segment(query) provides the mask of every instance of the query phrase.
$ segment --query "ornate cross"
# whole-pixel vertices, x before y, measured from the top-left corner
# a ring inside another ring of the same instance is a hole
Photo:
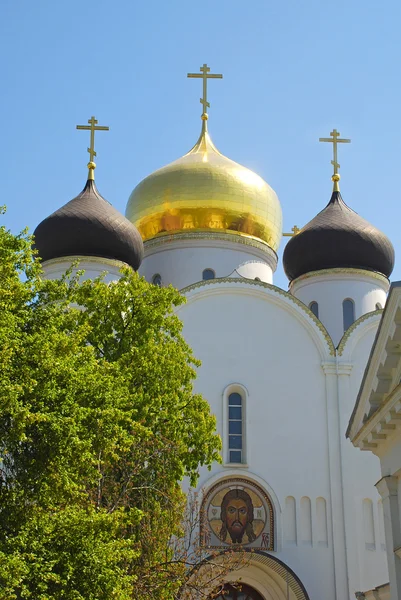
[[[333,144],[333,159],[331,163],[334,167],[334,175],[338,175],[338,169],[340,168],[340,164],[337,161],[337,143],[349,143],[352,141],[349,139],[340,139],[340,134],[335,128],[330,134],[331,138],[319,138],[319,142],[329,142]]]
[[[87,150],[90,156],[90,162],[93,163],[93,160],[96,154],[94,147],[95,135],[95,131],[108,131],[110,127],[104,126],[97,126],[98,122],[93,115],[88,121],[89,125],[77,125],[75,129],[82,130],[90,130],[91,133],[90,138],[90,146]]]
[[[206,63],[200,69],[201,73],[188,73],[186,77],[193,78],[203,78],[203,98],[200,99],[200,102],[203,106],[203,115],[207,115],[207,110],[210,106],[210,104],[207,100],[207,79],[212,78],[217,78],[222,79],[224,75],[220,74],[210,74],[210,68]]]

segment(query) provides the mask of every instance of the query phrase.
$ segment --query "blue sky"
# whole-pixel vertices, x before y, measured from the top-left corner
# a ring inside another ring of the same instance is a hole
[[[111,0],[57,2],[48,0],[4,0],[0,1],[1,111],[2,122],[0,143],[1,203],[9,206],[4,221],[15,232],[27,225],[32,231],[39,221],[80,192],[86,180],[88,133],[75,130],[75,124],[84,124],[93,113],[111,132],[97,134],[96,182],[102,194],[122,212],[131,191],[144,176],[185,153],[197,139],[200,127],[200,81],[186,79],[187,71],[196,72],[205,61],[225,79],[209,83],[210,133],[221,152],[261,174],[278,193],[283,209],[285,230],[305,224],[328,202],[331,191],[331,147],[318,141],[335,127],[353,143],[340,147],[341,189],[345,202],[389,236],[401,258],[400,214],[401,108],[401,5],[400,0],[339,0],[335,3],[324,0],[205,0],[201,3],[179,0]],[[280,265],[274,283],[288,286]],[[401,279],[401,267],[396,266],[392,279]]]

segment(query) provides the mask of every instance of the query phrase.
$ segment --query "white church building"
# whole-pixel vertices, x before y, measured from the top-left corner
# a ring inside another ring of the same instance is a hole
[[[282,233],[282,208],[275,192],[261,177],[219,153],[208,133],[207,101],[204,94],[200,137],[188,154],[144,178],[131,193],[124,218],[100,196],[93,181],[94,163],[89,163],[89,181],[81,194],[42,222],[34,232],[46,277],[59,277],[77,257],[89,278],[107,269],[109,281],[118,277],[121,265],[129,264],[153,284],[178,288],[188,301],[177,310],[184,325],[184,336],[201,362],[195,387],[209,402],[223,442],[222,464],[215,464],[211,472],[202,469],[199,484],[203,494],[204,520],[201,535],[205,547],[227,549],[240,545],[254,549],[242,570],[227,574],[226,600],[351,600],[358,594],[369,599],[388,579],[382,498],[374,485],[381,479],[379,459],[371,453],[357,450],[345,436],[385,304],[395,257],[390,239],[347,206],[340,195],[336,153],[334,158],[333,193],[327,185],[327,206],[287,242],[282,263],[290,283],[287,291],[273,285]],[[335,150],[338,135],[335,130],[331,133]],[[229,586],[241,579],[241,590]]]

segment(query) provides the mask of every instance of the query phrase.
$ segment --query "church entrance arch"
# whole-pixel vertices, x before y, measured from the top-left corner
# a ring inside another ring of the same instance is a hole
[[[244,565],[234,572],[228,573],[225,581],[229,585],[235,584],[235,582],[240,581],[242,585],[247,586],[260,595],[254,599],[271,600],[309,600],[308,594],[304,586],[299,578],[290,567],[276,557],[266,552],[259,550],[251,550],[245,560]],[[243,600],[240,595],[237,600]],[[252,594],[249,600],[253,600]]]
[[[214,599],[217,600],[264,600],[264,598],[254,589],[249,586],[240,584],[237,586],[233,586],[229,584],[226,584],[223,589],[221,594]]]
[[[260,594],[255,590],[247,585],[243,585],[233,586],[227,583],[219,596],[215,597],[215,600],[264,600]]]
[[[206,571],[203,587],[206,597],[216,598],[216,592],[218,600],[310,600],[307,592],[301,581],[294,571],[278,558],[264,551],[253,549],[244,552],[248,555],[240,559],[241,566],[223,576],[221,585],[224,586],[221,592],[214,587],[208,588],[207,582],[210,572]],[[219,561],[223,562],[226,551],[216,555],[212,555],[205,560],[204,565],[210,560],[216,565]],[[195,571],[202,581],[202,568],[201,564]],[[189,596],[184,593],[182,598],[186,600]]]

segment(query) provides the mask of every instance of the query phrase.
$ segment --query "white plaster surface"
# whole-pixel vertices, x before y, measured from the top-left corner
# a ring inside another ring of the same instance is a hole
[[[379,279],[368,275],[366,271],[359,271],[355,269],[353,274],[339,273],[329,273],[317,274],[310,277],[300,278],[291,283],[290,290],[294,295],[308,306],[314,301],[318,303],[319,309],[319,318],[325,326],[333,340],[336,347],[344,334],[342,302],[348,298],[353,299],[355,306],[355,321],[365,314],[376,310],[376,304],[379,303],[384,309],[389,284],[384,278]]]
[[[253,279],[257,277],[263,282],[272,283],[273,274],[278,260],[272,251],[264,251],[252,246],[226,240],[198,240],[192,239],[166,243],[161,241],[160,246],[145,248],[145,257],[138,272],[151,282],[155,274],[161,275],[163,285],[171,284],[179,290],[202,280],[202,274],[205,269],[212,269],[215,273],[216,278],[229,277],[237,268],[240,276]]]
[[[374,486],[380,475],[378,459],[370,454],[357,451],[345,438],[345,428],[352,410],[378,322],[377,314],[362,323],[352,339],[353,352],[344,358],[332,356],[323,334],[304,309],[287,294],[243,281],[221,282],[215,281],[187,291],[187,304],[180,307],[178,313],[184,324],[184,336],[202,362],[195,388],[207,398],[217,419],[219,432],[225,442],[223,458],[227,457],[227,422],[224,399],[227,386],[241,384],[246,390],[246,465],[215,465],[211,472],[202,469],[199,488],[207,489],[219,479],[235,473],[263,485],[270,495],[276,510],[276,548],[274,554],[294,571],[304,585],[311,600],[354,600],[356,591],[371,589],[388,581],[386,555],[379,542],[378,494]],[[372,500],[376,544],[375,548],[366,548],[362,509],[364,498]],[[284,539],[286,499],[294,496],[296,513],[296,540],[288,545]],[[327,542],[322,544],[317,520],[316,503],[317,497],[326,500],[327,522]],[[256,573],[248,570],[244,574],[244,582],[260,581]],[[311,524],[305,520],[306,508],[310,499]],[[272,589],[265,589],[266,598],[274,597]]]

